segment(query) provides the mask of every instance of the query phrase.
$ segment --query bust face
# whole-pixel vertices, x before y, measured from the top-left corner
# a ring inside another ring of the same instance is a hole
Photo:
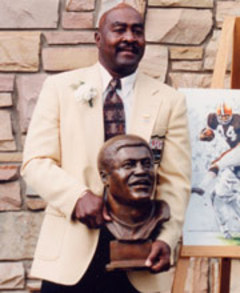
[[[112,162],[112,166],[110,166],[110,171],[107,177],[106,185],[108,189],[108,191],[115,199],[123,204],[130,205],[142,204],[150,200],[152,195],[154,191],[156,176],[155,177],[152,155],[147,147],[143,145],[138,146],[131,146],[121,147],[114,155],[114,159]]]

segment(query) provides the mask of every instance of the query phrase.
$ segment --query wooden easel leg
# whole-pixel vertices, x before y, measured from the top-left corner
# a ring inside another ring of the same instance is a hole
[[[184,291],[188,268],[190,259],[185,257],[184,258],[180,256],[177,263],[176,267],[175,276],[172,289],[172,293],[183,293]]]
[[[224,78],[226,74],[226,70],[228,61],[228,58],[231,46],[233,35],[235,24],[235,16],[228,16],[224,21],[220,40],[219,47],[217,54],[216,59],[213,75],[211,84],[211,88],[224,88]]]
[[[231,88],[236,89],[240,89],[240,60],[239,56],[240,40],[240,19],[238,16],[235,21],[235,25],[233,39],[233,47],[232,62],[231,81]]]
[[[221,258],[220,261],[219,282],[219,293],[229,293],[230,291],[230,283],[231,265],[231,259],[229,258]]]

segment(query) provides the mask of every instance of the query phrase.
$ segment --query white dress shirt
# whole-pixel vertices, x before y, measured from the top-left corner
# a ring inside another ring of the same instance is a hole
[[[125,116],[126,133],[128,133],[129,128],[129,124],[132,110],[133,98],[133,91],[136,78],[136,72],[134,72],[134,73],[130,75],[120,79],[121,81],[121,89],[117,89],[117,93],[121,98],[123,102],[124,106]],[[103,90],[102,94],[103,100],[103,104],[104,102],[108,92],[107,88],[108,88],[109,83],[113,78],[105,68],[99,63],[100,69],[101,79],[102,77]]]

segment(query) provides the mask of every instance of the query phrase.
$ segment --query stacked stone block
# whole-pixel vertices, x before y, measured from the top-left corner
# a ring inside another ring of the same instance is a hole
[[[16,293],[37,292],[41,283],[30,276],[30,267],[36,242],[46,203],[32,190],[26,186],[19,174],[25,137],[35,104],[42,85],[48,75],[93,64],[97,59],[97,50],[94,43],[94,34],[97,21],[104,9],[122,1],[118,0],[14,0],[0,0],[0,7],[0,292]],[[140,66],[143,71],[152,76],[177,88],[182,87],[209,87],[211,82],[217,48],[223,21],[226,15],[240,15],[240,1],[211,0],[124,0],[138,9],[146,18],[146,33],[147,45],[144,59]],[[197,261],[191,260],[185,292],[196,292],[195,288],[199,288],[198,292],[213,292],[215,279],[210,276],[216,267],[215,262],[203,259]],[[240,285],[233,281],[232,292],[239,292]],[[229,79],[226,79],[226,87],[229,87]]]

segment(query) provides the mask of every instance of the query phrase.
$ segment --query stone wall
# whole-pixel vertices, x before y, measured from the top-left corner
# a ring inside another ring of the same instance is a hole
[[[59,72],[93,64],[97,58],[97,52],[94,42],[94,34],[96,22],[103,10],[120,1],[111,0],[33,0],[0,0],[0,7],[0,187],[0,292],[27,292],[31,289],[39,288],[39,281],[33,280],[29,274],[29,270],[45,204],[42,199],[25,185],[19,175],[19,168],[21,163],[23,146],[30,119],[40,90],[43,82],[48,75]],[[127,0],[146,16],[146,33],[147,45],[145,57],[141,64],[141,68],[150,75],[175,87],[201,87],[205,88],[210,86],[217,47],[223,21],[226,14],[240,15],[240,1],[188,0],[148,0]],[[215,267],[215,261],[202,260],[197,262],[191,261],[185,292],[208,292],[210,288],[209,268]],[[233,283],[231,292],[239,292],[240,285]]]

